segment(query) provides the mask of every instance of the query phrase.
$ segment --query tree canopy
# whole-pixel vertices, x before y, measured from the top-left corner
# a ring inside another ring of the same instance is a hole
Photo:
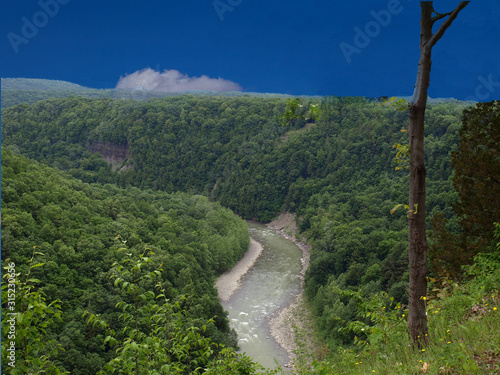
[[[408,189],[407,170],[397,170],[394,145],[405,144],[408,113],[396,111],[382,101],[363,98],[299,98],[294,106],[298,115],[291,121],[283,123],[289,101],[279,98],[200,96],[185,95],[143,102],[103,99],[72,98],[43,101],[30,106],[21,105],[2,110],[2,135],[4,147],[59,168],[86,182],[115,183],[130,192],[128,196],[146,194],[132,187],[204,195],[248,219],[269,221],[285,210],[296,213],[299,228],[313,245],[310,268],[306,275],[306,291],[326,340],[331,343],[351,342],[354,336],[337,330],[357,314],[350,305],[339,300],[332,287],[372,294],[384,290],[401,303],[408,303],[407,250],[405,244],[408,235],[405,213],[401,210],[391,215],[391,208],[405,202]],[[427,210],[432,216],[442,213],[453,222],[455,217],[447,207],[458,198],[452,186],[451,153],[458,149],[458,132],[466,103],[450,101],[430,101],[426,115]],[[19,181],[19,185],[4,187],[4,195],[16,197],[23,188]],[[308,109],[317,104],[318,109],[313,122],[306,120]],[[124,220],[115,206],[108,204],[115,219]],[[168,242],[169,237],[158,232],[156,237],[160,243]],[[121,149],[122,155],[113,166],[110,162]],[[133,235],[126,244],[141,244]],[[143,207],[140,198],[129,207]],[[96,151],[95,145],[101,145],[105,156]],[[338,319],[332,319],[331,309],[335,309]],[[121,188],[109,186],[110,192]],[[147,242],[135,232],[142,242]]]
[[[206,327],[204,336],[218,343],[235,346],[235,334],[229,328],[228,321],[218,299],[214,284],[216,275],[232,267],[248,248],[249,238],[247,225],[230,211],[204,197],[177,193],[154,192],[135,188],[122,189],[112,185],[89,185],[73,178],[62,172],[2,149],[2,261],[16,264],[16,273],[26,274],[35,248],[37,253],[36,261],[45,265],[31,270],[31,276],[39,281],[37,286],[48,301],[60,301],[61,319],[46,327],[44,341],[56,340],[63,350],[54,358],[61,368],[73,374],[96,374],[113,356],[114,351],[105,346],[99,332],[87,326],[83,317],[84,309],[98,315],[110,322],[111,327],[117,331],[124,326],[118,319],[120,312],[117,302],[126,297],[114,285],[111,279],[113,263],[121,260],[126,255],[118,250],[125,247],[130,254],[139,255],[149,248],[154,254],[149,257],[164,269],[159,280],[165,298],[179,302],[184,313],[183,324],[187,327]],[[144,282],[138,286],[141,293],[155,286]],[[2,311],[2,320],[8,316],[5,307]],[[7,364],[2,354],[2,367]]]

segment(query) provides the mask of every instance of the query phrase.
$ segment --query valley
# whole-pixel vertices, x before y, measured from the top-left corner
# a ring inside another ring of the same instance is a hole
[[[267,339],[281,327],[263,322],[289,304],[302,287],[304,314],[314,320],[306,332],[315,336],[294,347],[297,353],[295,373],[306,374],[314,365],[317,371],[339,371],[340,366],[356,367],[369,344],[384,362],[382,342],[401,340],[408,297],[408,212],[403,208],[408,199],[408,161],[396,148],[407,143],[408,112],[397,110],[384,100],[355,97],[300,97],[291,99],[281,95],[170,95],[159,98],[117,98],[101,91],[97,97],[72,96],[33,101],[33,92],[17,88],[7,100],[12,104],[2,109],[2,264],[13,261],[22,275],[27,275],[31,265],[42,264],[30,271],[36,280],[23,286],[43,293],[45,303],[58,300],[60,313],[46,311],[30,323],[33,337],[40,337],[43,322],[45,349],[40,343],[25,350],[25,362],[34,369],[50,368],[84,375],[107,371],[129,371],[125,365],[138,353],[137,361],[162,373],[191,373],[255,373],[261,365],[275,367],[264,357],[279,344]],[[489,157],[479,156],[475,169],[484,172],[476,190],[483,194],[476,201],[496,202],[499,196],[493,177],[498,169],[498,103],[474,106],[469,102],[439,100],[429,102],[426,115],[427,227],[431,247],[429,261],[436,311],[453,310],[448,304],[458,287],[446,275],[474,262],[473,255],[484,253],[497,254],[494,222],[500,221],[497,211],[472,202],[456,209],[466,182],[457,182],[462,173],[458,156],[468,134],[489,134],[480,140]],[[463,281],[485,283],[488,295],[462,288],[468,299],[461,316],[474,304],[498,305],[498,278],[484,271],[485,282],[472,270],[463,272]],[[263,245],[262,252],[253,244],[252,268],[241,270],[241,289],[216,290],[216,282],[246,254],[252,237]],[[306,253],[299,248],[261,224],[270,222],[284,236],[309,243]],[[498,327],[498,314],[484,313],[485,326]],[[486,346],[475,351],[477,357],[494,351],[494,341],[484,340]],[[412,359],[396,359],[392,352],[393,363],[404,363],[409,373],[417,366]],[[482,369],[486,362],[471,355],[464,362]],[[275,354],[282,366],[289,361],[287,353],[279,350]],[[377,362],[365,360],[364,370],[380,369]],[[464,217],[476,217],[474,228],[464,227]],[[497,264],[493,255],[488,261],[492,270]],[[465,132],[468,125],[481,130]],[[155,354],[152,345],[164,348]],[[83,90],[79,87],[66,86],[68,90]],[[282,249],[270,254],[268,247]],[[246,345],[256,337],[261,341]]]

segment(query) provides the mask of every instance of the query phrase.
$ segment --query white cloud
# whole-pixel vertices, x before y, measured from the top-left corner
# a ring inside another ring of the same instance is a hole
[[[177,92],[193,90],[224,91],[241,91],[242,89],[240,85],[234,82],[220,78],[215,79],[204,75],[200,77],[191,77],[176,70],[165,70],[161,73],[150,68],[146,68],[121,77],[116,86],[117,89],[143,89],[152,91],[171,92]]]

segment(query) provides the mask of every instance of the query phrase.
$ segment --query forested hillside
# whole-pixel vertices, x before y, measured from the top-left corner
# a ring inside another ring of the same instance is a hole
[[[331,275],[344,275],[339,281],[353,286],[364,285],[369,291],[386,290],[403,302],[406,297],[406,218],[403,208],[391,216],[390,211],[396,204],[405,204],[407,197],[407,171],[403,168],[397,172],[394,145],[406,143],[407,114],[381,102],[358,98],[326,98],[320,101],[303,100],[301,112],[291,122],[282,120],[288,101],[277,98],[240,98],[179,96],[142,103],[104,99],[93,100],[80,98],[42,101],[31,106],[21,105],[2,111],[2,137],[5,146],[15,149],[27,156],[67,171],[82,181],[120,184],[169,191],[186,191],[209,196],[247,219],[272,220],[282,209],[297,213],[300,227],[314,243],[315,250],[306,281],[312,298],[322,298],[322,289]],[[456,197],[451,184],[450,154],[457,146],[463,104],[444,102],[431,106],[427,120],[428,210],[432,215],[442,212]],[[123,149],[125,155],[115,169],[98,154],[91,152],[98,145],[111,145]],[[319,103],[319,118],[305,121],[308,104]],[[317,306],[328,306],[322,300]]]
[[[310,267],[306,275],[306,293],[325,341],[332,345],[353,343],[355,336],[352,330],[343,329],[351,321],[366,320],[353,293],[369,296],[384,291],[397,302],[408,303],[407,213],[408,177],[406,154],[408,113],[382,101],[357,98],[298,99],[293,119],[286,116],[291,100],[275,98],[182,95],[143,102],[128,100],[71,98],[46,100],[30,105],[23,104],[2,110],[2,136],[4,147],[65,171],[84,182],[108,184],[105,188],[91,187],[104,196],[102,213],[116,212],[109,223],[116,223],[130,216],[145,221],[151,232],[143,233],[140,225],[114,227],[94,236],[99,238],[101,250],[118,246],[113,239],[119,234],[128,241],[127,246],[150,246],[160,249],[170,249],[169,235],[157,230],[167,214],[169,226],[180,226],[175,233],[196,259],[195,268],[178,266],[169,275],[172,290],[181,294],[191,278],[198,280],[200,272],[196,265],[209,265],[209,277],[230,266],[241,253],[225,255],[226,251],[204,258],[208,248],[191,242],[215,246],[213,237],[203,237],[217,230],[219,241],[237,241],[242,252],[246,243],[241,232],[229,233],[227,228],[240,227],[225,210],[212,208],[216,217],[222,216],[221,230],[211,217],[198,212],[199,205],[209,207],[207,198],[167,195],[179,191],[203,195],[247,219],[270,221],[283,210],[296,213],[299,228],[313,245]],[[455,235],[461,231],[458,219],[449,206],[459,198],[452,181],[451,154],[457,150],[463,111],[467,103],[441,101],[428,105],[426,117],[427,211],[430,217],[440,217],[440,225]],[[39,220],[38,211],[25,204],[21,205],[23,186],[7,187],[1,191],[18,207],[24,207],[25,212],[10,221],[24,220],[31,225]],[[192,227],[184,228],[176,220],[191,209],[196,220],[206,218],[209,229],[196,229],[197,237],[191,238]],[[206,283],[192,283],[197,295],[206,295],[213,301],[216,296],[209,278]],[[39,227],[41,234],[50,233],[59,247],[58,225]],[[227,341],[227,328],[221,320],[214,335]],[[175,216],[169,213],[173,201],[187,205],[185,210],[174,206]],[[27,257],[32,242],[21,252],[7,252]],[[220,313],[214,303],[205,317]],[[76,231],[80,230],[76,224],[63,227]],[[8,246],[11,233],[7,232],[7,238],[1,247]],[[114,196],[124,196],[116,207]],[[83,247],[77,244],[63,244],[74,249]],[[439,265],[437,249],[432,262]],[[56,292],[52,297],[65,299]]]
[[[181,95],[177,92],[168,92],[141,90],[119,89],[96,89],[84,87],[79,85],[64,81],[59,81],[40,79],[12,78],[1,78],[1,109],[20,104],[33,104],[39,101],[54,98],[67,98],[71,96],[76,96],[94,99],[101,98],[130,99],[143,101],[154,98],[161,98]],[[247,96],[270,97],[290,97],[289,95],[281,94],[249,93],[235,92],[226,92],[224,96]],[[219,95],[218,92],[195,90],[190,93],[197,96],[202,95]]]
[[[170,191],[182,190],[210,195],[246,218],[256,218],[262,221],[271,220],[283,207],[301,213],[312,195],[327,188],[350,193],[358,187],[364,188],[381,177],[400,178],[401,173],[394,173],[394,143],[404,143],[405,135],[400,132],[406,125],[406,114],[362,98],[326,99],[321,104],[321,116],[312,127],[300,119],[282,126],[281,118],[287,102],[282,98],[241,98],[181,96],[142,103],[105,99],[91,100],[79,98],[43,101],[31,106],[21,105],[2,111],[2,136],[5,144],[17,147],[23,154],[62,169],[87,182],[113,182]],[[445,103],[434,105],[429,116],[430,163],[434,181],[445,181],[450,174],[448,153],[456,146],[462,104]],[[111,174],[109,163],[89,152],[101,144],[121,146],[130,157],[117,166],[127,171]]]
[[[64,98],[73,95],[78,95],[86,97],[97,98],[105,96],[105,91],[103,91],[88,88],[75,84],[69,82],[39,79],[5,78],[1,78],[1,105],[2,109],[23,103],[32,104],[38,101],[51,98]],[[107,94],[110,94],[109,89]]]
[[[115,356],[114,350],[104,343],[104,332],[87,325],[82,313],[86,310],[108,321],[117,332],[124,327],[119,318],[121,311],[116,305],[124,296],[110,278],[113,263],[124,259],[128,253],[134,258],[149,249],[155,254],[149,255],[154,266],[163,268],[159,282],[167,299],[180,302],[180,308],[186,312],[182,322],[188,327],[207,327],[205,335],[215,342],[235,345],[235,334],[229,330],[227,318],[220,305],[214,285],[216,275],[232,267],[248,248],[249,238],[247,225],[228,210],[202,196],[191,196],[181,193],[170,194],[129,187],[125,190],[112,185],[89,185],[58,171],[2,149],[2,260],[10,259],[16,266],[16,271],[25,276],[30,259],[36,250],[35,262],[45,265],[33,269],[30,276],[39,280],[38,286],[46,296],[47,301],[60,300],[61,320],[48,327],[42,341],[47,343],[54,339],[61,344],[63,350],[52,361],[73,374],[94,374]],[[155,285],[144,282],[139,286],[142,293]],[[47,346],[38,356],[50,353],[51,347]],[[4,352],[2,352],[2,366],[6,365]],[[8,310],[2,308],[2,319]],[[18,348],[24,347],[21,340]]]

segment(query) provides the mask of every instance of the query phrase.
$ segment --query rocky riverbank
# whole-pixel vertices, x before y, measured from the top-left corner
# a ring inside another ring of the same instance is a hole
[[[284,237],[295,243],[301,250],[303,255],[301,260],[302,264],[300,290],[290,304],[277,312],[270,320],[270,328],[271,334],[279,345],[286,350],[291,360],[291,364],[286,367],[297,367],[300,359],[297,353],[300,351],[307,358],[301,358],[306,361],[311,358],[310,353],[314,352],[318,345],[314,342],[312,333],[315,329],[312,325],[313,319],[310,312],[303,299],[304,277],[310,262],[310,252],[311,246],[297,239],[296,236],[298,230],[295,219],[295,215],[290,213],[282,213],[279,218],[267,225]]]
[[[217,288],[220,300],[227,302],[232,295],[240,286],[240,280],[254,264],[260,255],[263,249],[262,245],[253,239],[250,239],[250,244],[249,249],[244,256],[234,267],[217,278],[216,283],[216,288]]]
[[[298,367],[300,360],[307,360],[313,356],[307,353],[313,353],[318,346],[312,339],[314,330],[312,325],[313,319],[303,299],[304,279],[305,273],[309,265],[311,246],[297,239],[298,229],[295,222],[295,215],[288,213],[282,213],[278,219],[266,225],[301,248],[302,254],[301,282],[299,291],[288,306],[283,307],[269,317],[269,325],[270,333],[278,344],[286,351],[291,361],[286,367]],[[263,246],[252,238],[249,249],[245,254],[243,258],[230,270],[221,275],[216,281],[216,286],[218,290],[220,301],[227,302],[240,286],[241,279],[254,264],[263,250]],[[302,359],[297,356],[298,350],[303,354]]]

